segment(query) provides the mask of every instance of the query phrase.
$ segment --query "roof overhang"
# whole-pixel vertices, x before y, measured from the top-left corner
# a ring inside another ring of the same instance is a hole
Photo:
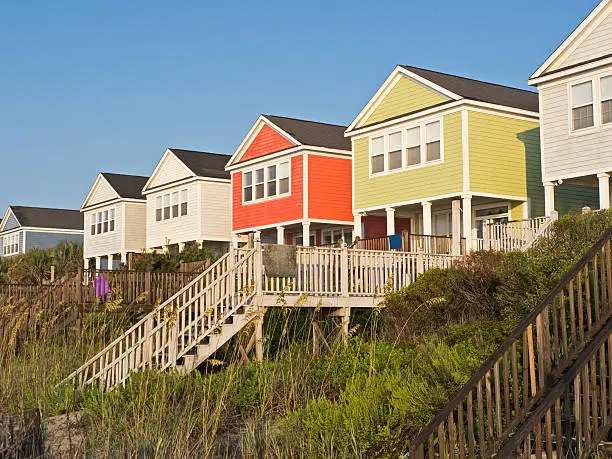
[[[121,198],[119,194],[106,178],[105,178],[101,172],[97,176],[80,209],[81,211],[89,207],[87,204],[96,189],[102,181],[108,185],[115,193],[117,199]],[[94,204],[94,206],[96,205],[98,204]]]
[[[150,177],[145,184],[142,190],[143,196],[149,190],[151,189],[151,185],[159,174],[165,161],[166,161],[168,157],[172,157],[178,161],[184,168],[187,174],[192,178],[198,175],[182,162],[179,157],[173,153],[171,149],[167,148],[159,161]]]
[[[0,222],[0,232],[3,232],[7,222],[8,222],[8,217],[10,214],[14,214],[13,215],[19,224],[20,226],[21,224],[17,217],[13,212],[11,208],[11,206],[8,206],[6,210],[1,221]]]

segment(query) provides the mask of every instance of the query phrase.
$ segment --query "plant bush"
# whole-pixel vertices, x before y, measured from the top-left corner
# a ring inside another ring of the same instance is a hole
[[[215,251],[209,248],[202,247],[198,244],[186,247],[184,250],[178,253],[158,253],[156,252],[136,254],[132,267],[135,271],[160,272],[178,272],[181,262],[192,262],[209,260],[214,261],[216,257]]]

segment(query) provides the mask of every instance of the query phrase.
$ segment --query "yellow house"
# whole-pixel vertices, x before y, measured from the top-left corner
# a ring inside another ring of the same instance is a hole
[[[544,215],[544,192],[541,175],[538,100],[538,93],[408,66],[397,66],[348,128],[345,135],[351,138],[353,155],[353,205],[356,235],[367,238],[400,232],[398,226],[414,234],[455,236],[458,241],[459,233],[465,238],[468,249],[477,247],[486,221],[502,222]],[[563,211],[584,206],[583,197],[570,194],[559,200],[558,210]]]

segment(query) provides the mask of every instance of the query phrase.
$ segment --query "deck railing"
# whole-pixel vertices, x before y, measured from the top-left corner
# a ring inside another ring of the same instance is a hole
[[[554,218],[548,217],[539,217],[529,219],[504,222],[490,223],[485,223],[483,231],[483,249],[507,252],[519,250],[525,250],[531,246],[538,237],[549,237]]]
[[[501,443],[518,425],[540,397],[548,380],[568,366],[576,352],[580,351],[589,339],[608,319],[612,310],[612,295],[611,248],[612,229],[608,229],[602,237],[547,295],[540,304],[523,319],[505,341],[482,366],[465,385],[418,435],[411,443],[411,457],[422,458],[427,456],[452,457],[457,453],[460,458],[493,455],[499,448]]]
[[[296,264],[295,275],[288,277],[277,277],[264,274],[264,293],[271,294],[283,291],[290,293],[329,296],[353,296],[374,295],[384,293],[385,289],[398,289],[415,281],[419,273],[435,267],[442,268],[449,268],[459,258],[449,255],[416,254],[408,252],[358,249],[347,248],[305,247],[296,248]]]

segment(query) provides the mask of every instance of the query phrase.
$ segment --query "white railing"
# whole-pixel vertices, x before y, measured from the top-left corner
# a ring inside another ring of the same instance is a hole
[[[555,218],[547,217],[538,217],[536,218],[494,223],[485,223],[484,228],[483,249],[507,252],[520,250],[524,251],[531,247],[536,240],[541,237],[548,237]]]
[[[296,247],[296,268],[295,275],[290,277],[275,277],[264,274],[263,287],[263,294],[276,294],[282,291],[287,293],[326,296],[362,296],[377,295],[388,289],[394,290],[406,286],[415,281],[419,274],[432,268],[449,268],[459,257],[448,255],[436,255],[395,251],[385,251],[358,249],[350,249],[346,246],[341,248],[315,247]]]
[[[235,251],[226,254],[195,279],[141,320],[69,376],[66,381],[74,381],[76,385],[81,386],[98,383],[105,389],[110,389],[125,382],[132,372],[147,366],[163,369],[176,365],[178,359],[224,323],[226,318],[230,316],[254,295],[256,279],[256,249]]]

